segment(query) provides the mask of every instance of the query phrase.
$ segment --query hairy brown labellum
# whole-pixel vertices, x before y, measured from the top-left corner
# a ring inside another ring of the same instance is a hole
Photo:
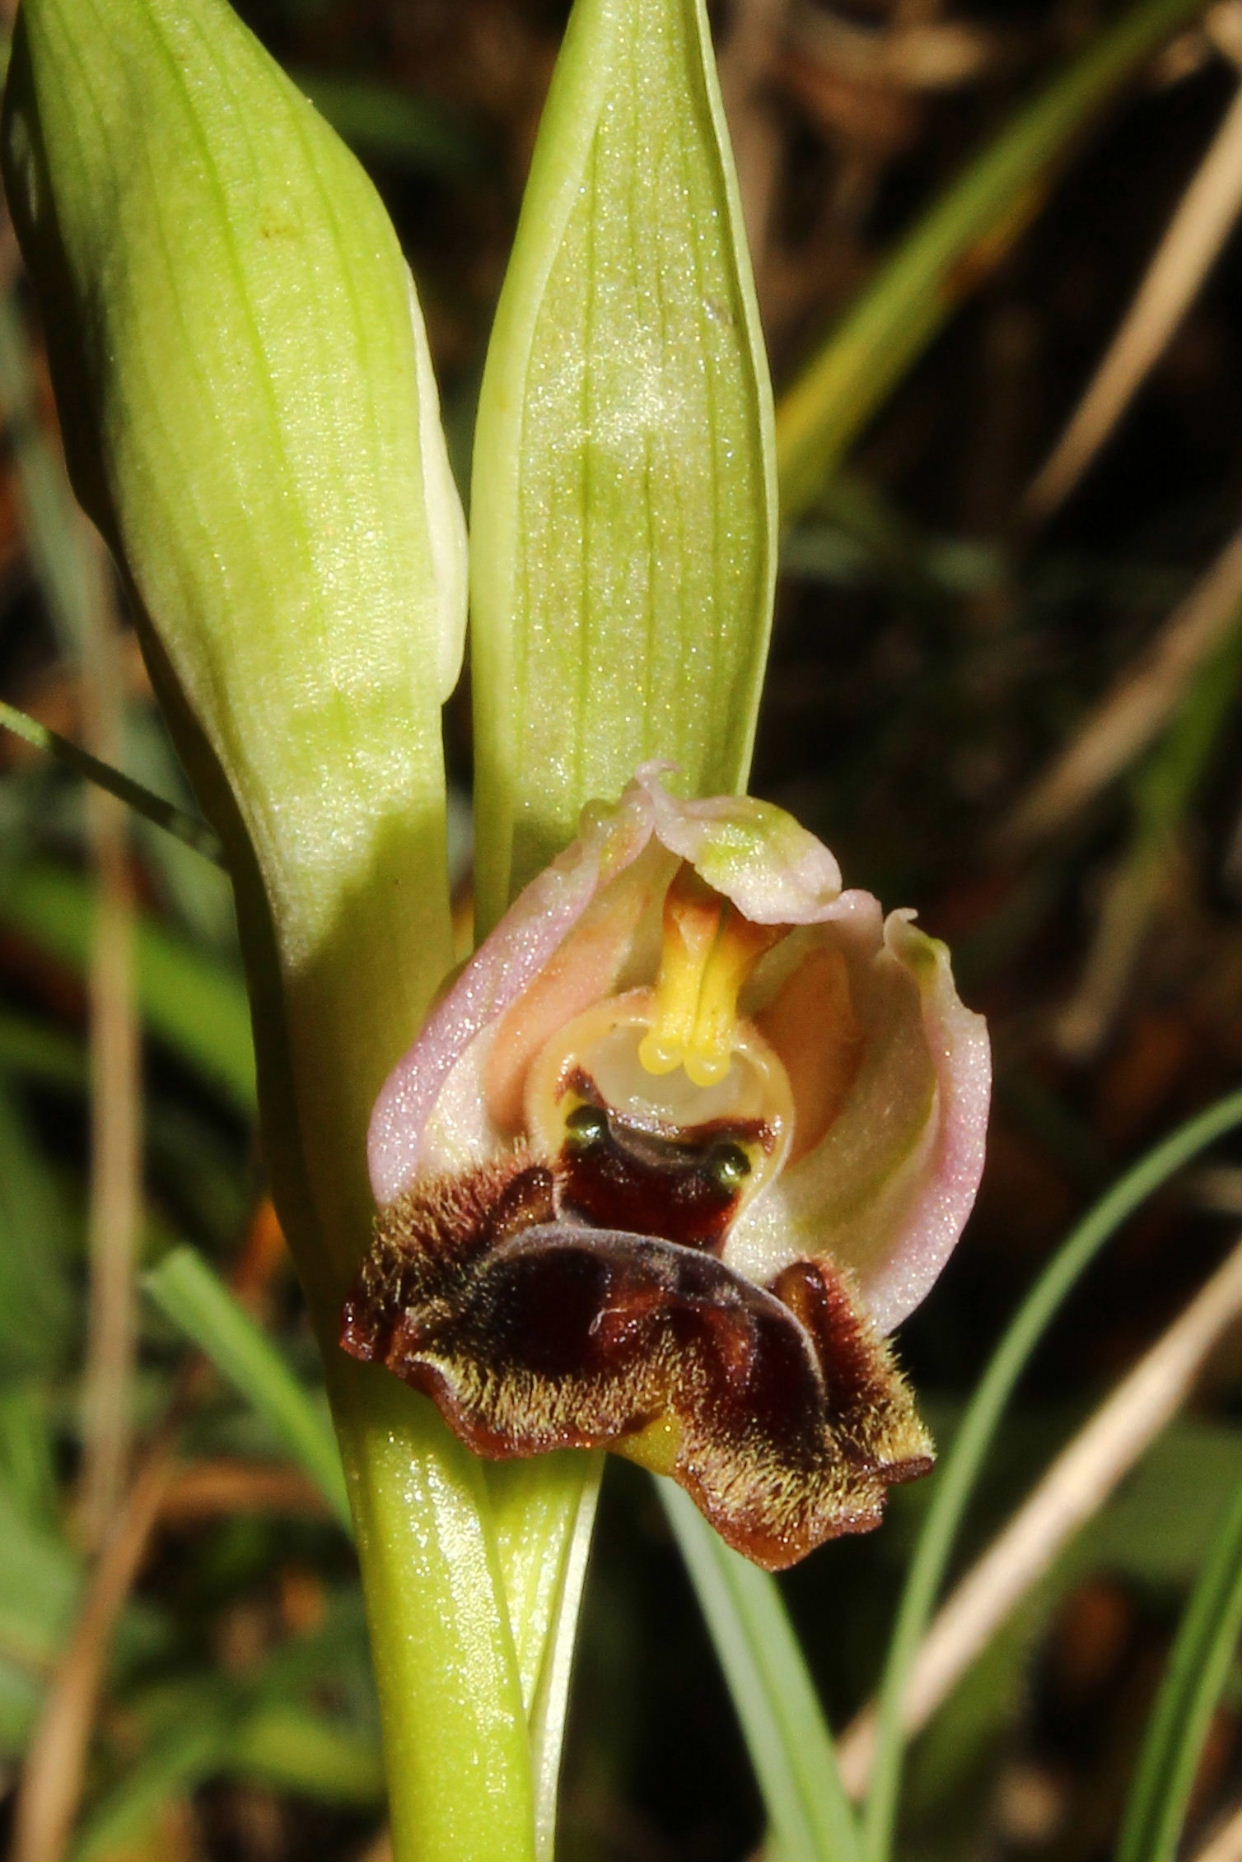
[[[478,1453],[491,1457],[521,1456],[559,1447],[609,1447],[679,1480],[727,1542],[768,1569],[788,1566],[826,1539],[876,1525],[887,1487],[930,1468],[932,1447],[892,1356],[858,1306],[843,1276],[828,1262],[796,1261],[761,1288],[700,1246],[562,1219],[569,1168],[532,1161],[520,1152],[459,1175],[423,1179],[381,1214],[373,1247],[345,1311],[343,1346],[357,1357],[379,1362],[436,1401],[457,1433]]]

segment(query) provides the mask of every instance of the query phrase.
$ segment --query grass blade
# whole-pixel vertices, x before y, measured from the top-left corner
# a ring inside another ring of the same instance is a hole
[[[778,1849],[787,1862],[853,1862],[859,1853],[856,1820],[842,1786],[832,1739],[775,1580],[726,1546],[680,1489],[662,1479],[658,1488],[696,1590],[738,1714]]]
[[[223,852],[217,836],[205,822],[149,790],[119,770],[12,705],[0,699],[0,725],[51,756],[75,772],[217,865],[224,865]]]
[[[158,1839],[160,1812],[178,1797],[185,1795],[220,1767],[227,1742],[227,1730],[219,1719],[200,1716],[196,1722],[180,1725],[129,1767],[123,1777],[95,1808],[71,1851],[71,1862],[110,1862],[124,1846],[144,1838],[148,1843]]]
[[[1066,1549],[1100,1511],[1183,1405],[1224,1334],[1235,1327],[1242,1304],[1242,1250],[1240,1246],[1218,1267],[1188,1306],[1180,1313],[1064,1447],[988,1547],[955,1586],[928,1629],[906,1678],[901,1711],[908,1740],[924,1727],[1020,1610],[1029,1618],[1033,1596],[1048,1610],[1057,1575],[1067,1576]],[[848,1783],[855,1763],[862,1769],[871,1727],[865,1718],[841,1746],[842,1770]],[[1207,1530],[1200,1511],[1189,1566],[1195,1568]],[[1220,1486],[1210,1488],[1213,1515]]]
[[[350,1516],[340,1459],[326,1410],[303,1388],[259,1326],[254,1322],[202,1258],[188,1248],[178,1248],[143,1278],[145,1288],[163,1312],[198,1346],[233,1387],[272,1425],[294,1460],[313,1481],[338,1519],[348,1528]]]
[[[293,1792],[324,1803],[371,1806],[383,1801],[384,1775],[377,1737],[337,1723],[299,1703],[272,1701],[248,1714],[233,1730],[226,1758],[229,1769],[281,1790]]]
[[[73,1209],[8,1080],[0,1074],[0,1354],[6,1381],[25,1377],[50,1377],[65,1365],[78,1332],[70,1270],[75,1244]]]
[[[783,517],[787,523],[805,512],[838,460],[902,374],[923,350],[969,290],[991,272],[1041,202],[1049,171],[1086,120],[1166,38],[1200,12],[1202,0],[1143,0],[1091,39],[1082,51],[1003,131],[947,190],[882,268],[779,404],[777,416],[777,453]]]
[[[1129,1800],[1116,1862],[1173,1862],[1194,1777],[1214,1706],[1233,1662],[1242,1621],[1242,1487],[1226,1505],[1177,1634],[1166,1675],[1150,1720]]]
[[[24,520],[23,527],[31,564],[62,650],[75,659],[81,649],[91,610],[98,600],[97,567],[85,542],[86,526],[72,497],[63,464],[41,412],[39,379],[13,289],[0,291],[0,404],[12,453]]]
[[[878,1710],[876,1752],[864,1823],[864,1854],[873,1862],[885,1862],[890,1853],[905,1738],[901,1722],[901,1705],[907,1677],[936,1601],[963,1516],[1009,1398],[1044,1331],[1074,1284],[1124,1220],[1187,1162],[1242,1119],[1242,1094],[1233,1094],[1211,1105],[1146,1154],[1099,1200],[1067,1238],[1021,1306],[1001,1340],[966,1411],[958,1433],[937,1474],[934,1495],[906,1581],[886,1665]]]

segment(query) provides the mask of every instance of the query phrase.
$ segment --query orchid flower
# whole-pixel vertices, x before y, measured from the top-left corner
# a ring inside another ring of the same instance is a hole
[[[679,802],[646,765],[614,808],[588,808],[579,839],[527,888],[451,988],[382,1090],[370,1125],[369,1168],[381,1213],[374,1245],[345,1309],[344,1346],[433,1396],[452,1427],[476,1453],[507,1458],[560,1447],[608,1447],[680,1482],[727,1541],[769,1569],[791,1564],[826,1538],[876,1525],[887,1486],[929,1469],[933,1447],[883,1336],[924,1297],[960,1233],[980,1179],[990,1060],[982,1020],[957,1000],[945,948],[863,891],[845,890],[831,854],[783,811],[746,797]]]

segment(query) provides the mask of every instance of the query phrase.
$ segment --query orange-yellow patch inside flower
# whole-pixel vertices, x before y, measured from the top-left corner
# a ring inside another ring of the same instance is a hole
[[[797,1117],[797,1135],[789,1161],[793,1162],[818,1145],[841,1110],[857,1075],[864,1047],[864,1034],[854,1009],[846,959],[839,949],[824,945],[809,950],[771,1003],[754,1017],[757,1029],[777,1054],[788,1076]]]
[[[638,1058],[648,1073],[658,1077],[682,1068],[693,1085],[704,1088],[718,1084],[729,1071],[740,1041],[738,1004],[741,991],[760,955],[782,935],[781,928],[757,925],[743,917],[728,901],[710,889],[689,867],[683,867],[672,880],[665,899],[662,950],[649,1027],[638,1048]]]

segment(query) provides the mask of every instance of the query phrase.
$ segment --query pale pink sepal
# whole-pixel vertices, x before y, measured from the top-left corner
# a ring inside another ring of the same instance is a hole
[[[890,1331],[919,1304],[939,1274],[965,1225],[982,1173],[990,1084],[990,1052],[984,1019],[963,1006],[955,993],[947,949],[920,931],[906,909],[884,917],[872,895],[848,890],[820,920],[823,942],[846,960],[852,1003],[863,1034],[861,1064],[839,1114],[813,1150],[799,1157],[742,1216],[726,1242],[725,1259],[741,1272],[764,1283],[798,1257],[827,1255],[851,1272],[872,1318],[882,1332]]]
[[[375,1105],[368,1133],[368,1159],[372,1188],[379,1206],[386,1206],[411,1185],[418,1170],[426,1124],[451,1071],[473,1041],[529,987],[581,917],[604,880],[614,877],[640,853],[650,837],[650,806],[632,785],[615,809],[595,814],[578,839],[526,888],[431,1013],[420,1034],[389,1075]]]
[[[864,1293],[873,1318],[882,1332],[889,1332],[920,1304],[939,1275],[962,1232],[972,1208],[983,1171],[991,1085],[991,1051],[984,1018],[963,1006],[954,987],[947,948],[911,924],[911,912],[891,913],[886,926],[886,947],[920,979],[923,1029],[938,1085],[938,1106],[924,1167],[900,1226],[886,1250],[875,1256],[863,1275]]]

